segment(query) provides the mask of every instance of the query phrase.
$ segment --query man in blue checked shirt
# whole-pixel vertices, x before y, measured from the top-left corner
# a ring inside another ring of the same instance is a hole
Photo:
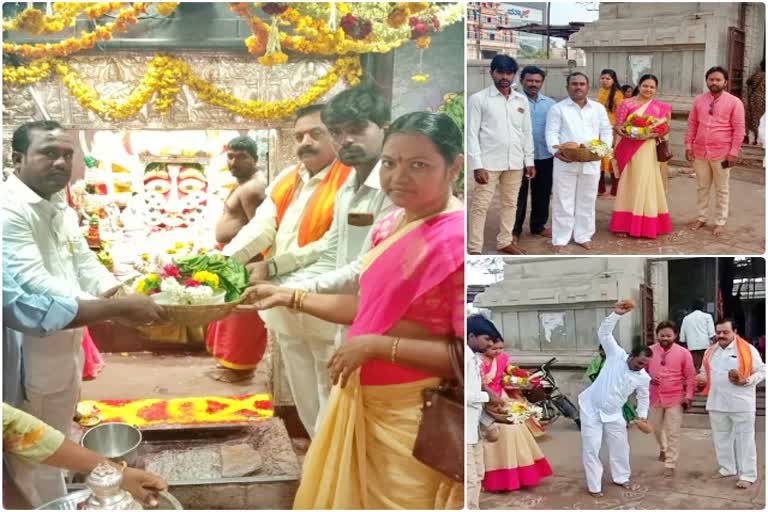
[[[545,226],[549,217],[549,208],[552,189],[553,164],[554,160],[553,156],[548,150],[545,138],[546,119],[550,108],[555,104],[554,100],[540,93],[546,76],[546,72],[535,66],[525,66],[520,73],[520,81],[524,93],[528,99],[532,125],[534,148],[534,165],[536,170],[535,179],[524,179],[519,192],[514,229],[513,228],[514,243],[517,243],[522,232],[526,216],[528,194],[530,187],[531,197],[530,234],[546,237],[551,237],[551,230]]]

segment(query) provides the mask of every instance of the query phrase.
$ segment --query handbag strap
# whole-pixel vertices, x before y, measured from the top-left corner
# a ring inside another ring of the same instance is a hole
[[[453,338],[449,343],[449,359],[452,370],[454,374],[454,380],[458,383],[460,387],[464,387],[464,342],[459,338]]]

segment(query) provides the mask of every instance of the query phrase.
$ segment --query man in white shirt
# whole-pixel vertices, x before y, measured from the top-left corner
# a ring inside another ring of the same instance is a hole
[[[572,239],[585,249],[590,250],[595,228],[596,201],[600,174],[600,161],[592,162],[573,162],[567,159],[559,149],[560,145],[571,142],[581,144],[598,139],[610,145],[613,139],[612,127],[605,109],[601,104],[587,98],[589,87],[588,77],[580,72],[574,72],[567,77],[567,89],[569,97],[553,106],[548,113],[545,134],[549,150],[555,157],[553,176],[552,241],[555,253],[559,255]]]
[[[342,92],[330,100],[320,117],[332,136],[339,161],[355,168],[337,194],[333,222],[325,238],[327,244],[317,262],[286,277],[282,282],[283,286],[319,293],[356,293],[362,254],[369,246],[369,233],[377,218],[391,206],[391,202],[381,188],[379,177],[379,163],[385,130],[390,120],[390,109],[382,94],[370,87],[356,87]],[[341,341],[345,328],[313,318],[317,325],[333,325],[333,335],[321,340],[320,332],[280,331],[280,339],[288,379],[300,418],[310,434],[317,430],[331,389],[331,382],[327,365],[335,349]],[[311,318],[306,315],[282,309],[284,317]]]
[[[370,248],[370,231],[378,219],[392,208],[392,202],[382,190],[379,175],[381,150],[384,130],[390,118],[390,110],[383,96],[374,89],[357,87],[343,92],[332,99],[324,109],[321,117],[335,141],[338,157],[344,163],[355,168],[337,196],[333,223],[326,237],[328,245],[317,262],[293,275],[287,287],[296,287],[312,293],[340,294],[357,292],[361,258]],[[344,327],[339,325],[336,340],[337,345],[341,341]]]
[[[716,342],[705,353],[701,372],[697,378],[697,384],[704,388],[702,392],[707,395],[706,409],[709,414],[715,451],[719,468],[713,478],[726,478],[737,476],[736,488],[748,490],[757,479],[757,456],[755,440],[756,386],[765,379],[765,366],[757,349],[737,335],[733,320],[725,318],[716,323]]]
[[[481,254],[483,249],[483,235],[487,213],[498,186],[501,198],[500,229],[497,239],[497,248],[499,252],[516,255],[526,253],[516,245],[513,233],[516,216],[518,196],[524,173],[528,180],[535,178],[533,135],[528,101],[525,95],[515,91],[511,87],[518,65],[514,59],[505,55],[497,55],[491,60],[490,73],[495,84],[469,97],[467,134],[468,154],[468,169],[472,170],[476,184],[473,192],[470,206],[468,252],[472,254]]]
[[[480,421],[484,404],[489,402],[489,394],[482,389],[482,382],[479,355],[492,345],[495,337],[495,328],[492,323],[480,315],[472,315],[467,318],[467,345],[465,361],[465,373],[466,431],[465,436],[468,447],[467,454],[467,505],[470,510],[478,510],[482,479],[484,475],[483,444],[480,438]]]
[[[74,148],[71,136],[56,121],[39,121],[24,124],[14,132],[12,140],[14,175],[9,176],[2,190],[3,264],[15,277],[18,285],[30,293],[87,299],[108,295],[119,284],[118,280],[102,266],[88,246],[78,225],[77,214],[67,204],[64,190],[71,177]],[[69,433],[79,394],[83,362],[81,329],[57,331],[46,338],[29,335],[22,337],[26,398],[20,408],[64,433]],[[38,495],[36,506],[65,495],[66,491],[61,470],[45,466],[33,466],[21,462],[13,467],[14,478],[27,478]]]
[[[614,312],[604,320],[598,330],[598,338],[606,356],[604,365],[595,381],[579,395],[583,463],[589,492],[594,497],[601,497],[603,468],[599,455],[604,433],[610,462],[612,482],[631,491],[640,488],[630,480],[629,447],[626,422],[621,409],[631,394],[636,391],[638,402],[637,412],[639,421],[644,421],[648,418],[650,377],[646,370],[652,353],[649,347],[638,347],[629,354],[618,344],[612,333],[619,319],[634,308],[630,301],[619,301],[614,306]]]
[[[694,310],[684,317],[681,325],[680,334],[680,342],[685,343],[693,358],[695,368],[697,372],[700,370],[704,353],[709,347],[715,338],[715,330],[714,321],[711,315],[703,311],[704,305],[701,300],[696,300],[693,306]]]
[[[328,245],[327,233],[332,224],[337,194],[352,172],[352,168],[335,159],[333,141],[321,118],[322,105],[314,105],[298,112],[294,132],[300,164],[292,166],[282,172],[268,187],[264,201],[259,205],[253,218],[222,251],[244,263],[266,251],[266,260],[249,264],[250,280],[255,281],[268,279],[276,283],[283,283],[291,278],[292,273],[317,261]],[[285,365],[289,383],[300,418],[310,436],[314,435],[314,427],[321,402],[327,398],[330,387],[327,364],[333,354],[333,345],[327,343],[334,338],[336,326],[308,315],[297,315],[283,307],[259,312],[268,329],[275,333]],[[293,368],[300,368],[309,373],[293,378],[300,373]]]

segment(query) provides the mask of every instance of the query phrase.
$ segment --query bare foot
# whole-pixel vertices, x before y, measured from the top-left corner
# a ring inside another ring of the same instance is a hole
[[[512,238],[512,243],[513,245],[517,245],[519,241],[519,235],[513,235]]]
[[[663,462],[666,460],[666,456],[665,451],[660,451],[660,453],[658,459],[659,461]]]
[[[718,471],[710,477],[710,478],[714,480],[731,478],[735,476],[736,475],[724,475]]]
[[[565,246],[555,245],[553,245],[553,253],[556,254],[563,254],[564,252]]]
[[[723,235],[725,232],[725,226],[716,226],[713,230],[713,234],[715,237],[719,237]]]
[[[219,369],[206,372],[206,376],[214,380],[227,383],[235,383],[251,379],[254,374],[254,370],[234,370],[224,368],[226,369]]]
[[[500,252],[513,255],[523,255],[527,254],[526,251],[519,247],[514,243],[502,248],[498,249]]]
[[[589,494],[594,498],[600,498],[604,497],[604,494],[601,492],[591,492],[590,490]]]
[[[619,486],[629,491],[637,491],[641,489],[640,485],[630,481],[626,481],[628,482],[620,483],[614,482],[614,486],[615,485]]]
[[[674,476],[675,472],[675,470],[676,469],[667,467],[667,468],[664,469],[663,476],[667,477],[671,477]]]
[[[707,224],[703,221],[698,220],[690,224],[690,229],[694,231],[702,228]]]
[[[536,232],[536,236],[539,236],[547,238],[551,238],[552,234],[552,232],[550,228],[544,227],[541,232],[537,233]]]
[[[592,250],[592,243],[591,241],[587,241],[582,243],[578,243],[576,244],[587,250]]]
[[[618,232],[617,232],[613,234],[616,235],[614,236],[621,238],[628,238],[628,233]]]
[[[748,481],[743,480],[739,480],[736,484],[736,488],[741,489],[747,489],[751,487],[752,483]]]

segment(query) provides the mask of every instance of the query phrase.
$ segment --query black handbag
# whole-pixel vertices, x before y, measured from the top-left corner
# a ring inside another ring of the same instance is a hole
[[[671,160],[673,156],[669,147],[668,141],[663,139],[659,139],[656,145],[657,160],[662,163]]]

